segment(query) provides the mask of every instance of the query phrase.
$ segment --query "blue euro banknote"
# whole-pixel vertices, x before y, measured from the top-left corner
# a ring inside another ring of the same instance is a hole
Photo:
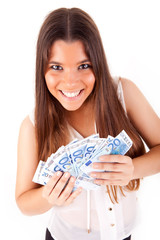
[[[33,181],[39,184],[45,185],[53,175],[53,174],[58,171],[64,172],[68,172],[77,179],[73,190],[75,190],[80,186],[85,189],[94,190],[100,186],[94,183],[94,178],[90,177],[90,172],[96,170],[92,168],[92,163],[100,161],[99,157],[103,155],[107,155],[112,154],[117,155],[125,155],[132,145],[132,141],[125,131],[123,130],[115,137],[109,136],[106,138],[100,138],[98,134],[95,134],[81,140],[75,139],[67,145],[61,147],[54,153],[48,158],[46,162],[40,161],[34,176]],[[102,171],[101,169],[96,171]]]

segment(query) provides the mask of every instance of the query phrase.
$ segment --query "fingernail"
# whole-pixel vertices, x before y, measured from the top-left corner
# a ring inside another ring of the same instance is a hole
[[[62,174],[59,170],[56,174],[58,176],[60,176]]]
[[[67,171],[64,175],[65,178],[68,178],[69,177],[69,173]]]
[[[90,176],[92,177],[96,177],[96,173],[91,173]]]
[[[95,184],[99,184],[99,181],[95,180],[94,182]]]
[[[70,181],[73,182],[71,183],[75,182],[75,178],[73,177],[72,176]]]
[[[92,164],[93,168],[97,169],[98,168],[98,164],[94,163]]]

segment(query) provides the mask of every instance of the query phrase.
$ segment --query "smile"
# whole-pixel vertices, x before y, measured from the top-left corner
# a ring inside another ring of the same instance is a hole
[[[63,91],[61,89],[62,94],[65,96],[69,98],[73,98],[78,96],[81,92],[82,90],[77,91],[73,92],[69,92]]]

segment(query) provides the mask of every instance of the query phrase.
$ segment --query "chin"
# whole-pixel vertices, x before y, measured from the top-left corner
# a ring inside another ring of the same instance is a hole
[[[80,108],[75,108],[67,107],[69,108],[64,107],[66,111],[68,111],[73,112],[78,110]]]
[[[63,105],[63,108],[68,111],[76,111],[80,109],[82,105],[72,106],[74,105],[67,106],[69,105]]]

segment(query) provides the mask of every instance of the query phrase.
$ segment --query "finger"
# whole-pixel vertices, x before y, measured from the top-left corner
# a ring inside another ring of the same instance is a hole
[[[119,172],[123,171],[125,167],[124,164],[114,163],[95,163],[91,166],[93,166],[93,169],[103,170],[106,171]]]
[[[114,173],[116,172],[96,172],[96,180],[95,178],[94,183],[101,185],[117,185],[124,186],[128,184],[131,179],[131,177],[126,174],[122,172]]]
[[[102,163],[94,163],[93,168],[93,169],[97,169],[106,171],[119,172],[125,171],[126,167],[125,164],[121,163],[122,164],[118,163],[104,163],[100,162]]]
[[[124,183],[126,182],[124,182],[120,179],[113,180],[107,179],[97,179],[93,182],[96,184],[101,185],[118,185],[123,186],[128,184],[128,182]]]
[[[44,187],[43,192],[42,194],[44,198],[47,198],[49,196],[56,184],[59,180],[61,177],[63,173],[59,171],[57,172],[56,172]]]
[[[128,156],[118,155],[103,155],[99,157],[99,161],[101,162],[116,163],[127,163],[128,162],[130,158]]]
[[[92,177],[97,179],[96,180],[117,180],[117,179],[119,180],[123,178],[124,176],[125,175],[121,172],[115,172],[117,173],[113,172],[93,172],[89,175]]]
[[[73,202],[73,201],[77,196],[78,198],[78,195],[82,192],[82,188],[80,187],[72,193],[70,195],[67,200],[66,199],[65,205],[68,205]]]
[[[57,199],[61,193],[67,183],[68,179],[70,178],[70,174],[69,172],[65,172],[59,180],[50,194],[50,199],[53,199],[54,202],[54,199]]]
[[[117,155],[113,155],[107,156],[109,155],[103,155],[105,156],[101,156],[102,161],[93,163],[92,166],[93,169],[98,169],[108,171],[116,171],[114,172],[122,171],[126,171],[126,168],[130,165],[132,165],[132,159],[130,157],[126,156]]]
[[[58,199],[59,204],[62,205],[62,203],[66,201],[67,197],[68,198],[72,191],[74,186],[75,180],[76,180],[75,177],[72,176],[69,180],[69,181],[62,192],[61,193]]]
[[[97,179],[93,182],[96,184],[101,185],[113,185],[126,186],[129,182],[129,180],[127,179],[114,179],[116,180],[112,179]]]

